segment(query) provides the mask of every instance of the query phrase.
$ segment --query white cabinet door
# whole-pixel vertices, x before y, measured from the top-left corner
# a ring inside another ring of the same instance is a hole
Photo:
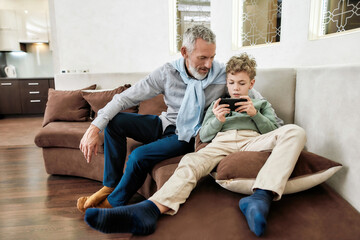
[[[17,31],[15,30],[4,29],[0,29],[0,51],[20,51],[20,45],[18,41],[17,40]]]
[[[2,10],[4,9],[0,10],[0,51],[18,51],[20,50],[20,46],[18,42],[18,37],[16,17],[15,11],[11,10]]]
[[[18,11],[17,14],[18,19],[19,37],[19,42],[24,43],[49,42],[49,26],[47,17],[46,12],[28,11]]]

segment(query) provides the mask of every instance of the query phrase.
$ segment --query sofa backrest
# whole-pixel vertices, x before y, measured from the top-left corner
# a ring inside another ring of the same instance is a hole
[[[334,161],[341,163],[344,167],[327,182],[360,212],[360,189],[358,185],[360,182],[360,163],[359,159],[360,153],[360,140],[359,136],[360,130],[360,65],[345,65],[343,66],[331,66],[299,68],[297,72],[295,119],[295,123],[304,128],[307,135],[307,150],[328,158]]]
[[[271,103],[277,114],[284,122],[286,124],[294,123],[295,103],[296,70],[293,68],[284,68],[262,69],[260,67],[257,71],[257,75],[255,78],[255,83],[254,88],[258,91]]]

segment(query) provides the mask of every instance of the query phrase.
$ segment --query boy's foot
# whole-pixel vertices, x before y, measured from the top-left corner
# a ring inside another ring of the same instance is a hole
[[[103,202],[107,197],[109,195],[113,192],[114,188],[110,188],[105,186],[98,191],[90,196],[84,197],[80,197],[77,201],[77,207],[80,212],[84,213],[86,210],[87,209],[91,207],[100,207],[99,204]],[[109,203],[110,207],[112,206]]]
[[[142,235],[152,234],[155,230],[157,220],[161,213],[158,208],[153,202],[149,200],[144,201],[133,205],[122,206],[110,209],[105,209],[91,208],[86,210],[85,216],[85,220],[88,225],[93,228],[104,233],[130,233]]]
[[[242,212],[245,216],[247,220],[248,225],[251,231],[255,233],[257,236],[261,236],[265,231],[267,222],[266,220],[270,207],[272,201],[274,196],[272,192],[267,190],[257,189],[254,194],[248,197],[242,198],[239,202],[239,206]]]

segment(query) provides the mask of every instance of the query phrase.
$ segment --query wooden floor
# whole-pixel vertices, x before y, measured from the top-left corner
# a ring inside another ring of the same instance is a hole
[[[43,162],[41,149],[32,144],[20,146],[0,146],[0,240],[15,239],[77,239],[127,239],[131,238],[131,234],[102,234],[90,228],[83,220],[83,215],[76,208],[76,201],[78,197],[91,194],[99,189],[102,185],[100,182],[74,177],[48,175],[45,170]],[[139,201],[135,197],[132,201]]]

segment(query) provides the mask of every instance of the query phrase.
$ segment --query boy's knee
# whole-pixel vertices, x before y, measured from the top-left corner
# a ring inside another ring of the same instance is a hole
[[[287,136],[296,137],[301,140],[304,141],[306,141],[306,133],[304,129],[297,125],[293,124],[288,124],[282,127],[281,127],[284,133],[286,133]]]
[[[197,153],[188,153],[190,154],[186,154],[181,160],[178,166],[178,169],[181,170],[181,171],[184,176],[181,176],[185,179],[190,179],[195,178],[193,179],[198,179],[202,177],[202,173],[203,169],[201,161],[197,158],[196,157]]]

